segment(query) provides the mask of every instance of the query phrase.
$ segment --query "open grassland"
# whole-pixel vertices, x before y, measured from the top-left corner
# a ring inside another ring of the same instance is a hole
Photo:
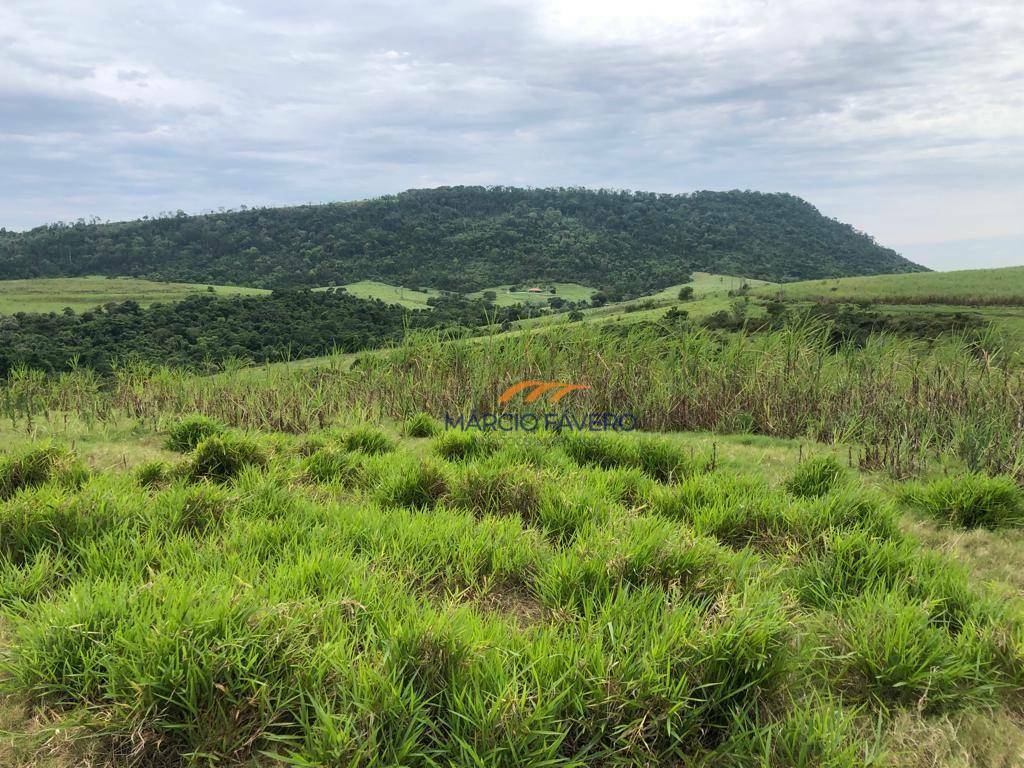
[[[19,312],[59,312],[68,307],[78,312],[90,310],[107,303],[133,300],[143,306],[158,302],[178,301],[191,295],[208,292],[210,285],[183,283],[165,283],[126,277],[82,277],[78,278],[48,278],[0,281],[0,314],[13,314]],[[215,285],[212,290],[215,295],[222,296],[267,294],[264,290],[231,286]]]
[[[862,301],[884,304],[926,304],[972,306],[1024,306],[1024,266],[1007,268],[869,276],[807,281],[783,284],[773,288],[760,288],[757,292],[763,295],[780,295],[788,299],[847,302]]]
[[[364,280],[344,285],[347,292],[358,298],[380,300],[388,303],[401,305],[413,309],[428,309],[427,299],[439,296],[441,292],[430,289],[426,290],[416,290],[369,280]]]
[[[492,292],[496,293],[495,306],[511,306],[515,304],[547,304],[549,299],[558,297],[571,302],[588,301],[597,290],[580,284],[560,282],[555,283],[543,282],[523,284],[523,290],[512,291],[510,285],[501,285],[468,294],[473,298],[482,298],[485,293]],[[526,289],[530,287],[538,287],[542,289],[540,293],[533,293]],[[556,291],[551,291],[552,286]]]
[[[164,418],[156,432],[141,422],[41,424],[33,441],[19,429],[12,454],[0,459],[0,607],[1,763],[13,766],[144,765],[313,766],[456,765],[507,766],[660,765],[802,767],[1016,765],[1024,747],[1019,698],[1024,676],[1024,606],[1010,583],[982,570],[970,551],[938,552],[963,534],[1013,541],[1023,500],[1016,485],[976,478],[959,494],[947,479],[907,485],[850,469],[847,453],[761,437],[448,433],[423,413],[381,429],[350,414],[349,424],[298,434],[243,432],[208,418]],[[966,529],[944,517],[948,505],[977,512],[990,528]],[[79,453],[38,436],[62,430],[75,440]],[[124,449],[133,457],[119,466],[107,457]]]

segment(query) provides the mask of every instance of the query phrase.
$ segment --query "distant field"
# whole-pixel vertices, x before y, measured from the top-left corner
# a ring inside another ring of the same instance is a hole
[[[529,284],[530,288],[534,285],[542,289],[541,293],[532,293],[527,290],[509,291],[510,285],[497,286],[469,294],[472,297],[481,297],[487,291],[494,291],[496,295],[495,304],[499,306],[510,306],[516,304],[546,304],[551,297],[557,296],[569,301],[589,300],[596,291],[596,289],[575,283],[557,283],[539,282],[535,284]],[[552,286],[556,289],[554,293],[547,289]]]
[[[763,295],[780,294],[789,300],[850,301],[858,300],[886,304],[935,304],[969,306],[1001,305],[1024,306],[1024,266],[994,269],[870,276],[796,282],[770,289],[762,288],[757,292]]]
[[[133,278],[82,277],[78,278],[48,278],[0,281],[0,314],[13,314],[19,312],[58,312],[67,307],[77,311],[85,311],[110,302],[136,301],[141,305],[180,300],[190,295],[207,292],[209,287],[203,284],[165,283]],[[269,293],[261,289],[214,285],[214,292],[219,295],[252,295]]]
[[[729,308],[732,299],[728,294],[746,284],[752,289],[767,289],[775,285],[769,282],[725,275],[696,272],[690,282],[669,286],[653,294],[626,301],[583,310],[586,321],[640,321],[662,317],[667,309],[674,307],[687,311],[691,317],[699,319]],[[521,320],[517,325],[522,328],[526,328],[567,321],[565,313]],[[694,298],[684,301],[678,299],[679,289],[685,286],[694,287]],[[756,313],[756,307],[751,310]]]
[[[378,299],[387,303],[398,304],[413,309],[428,309],[427,299],[441,295],[439,291],[429,289],[425,291],[421,291],[369,280],[365,280],[348,284],[344,286],[349,293],[357,298],[370,299]]]

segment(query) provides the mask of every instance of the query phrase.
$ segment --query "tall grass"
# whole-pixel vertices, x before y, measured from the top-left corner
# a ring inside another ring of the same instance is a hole
[[[978,342],[953,337],[933,345],[876,335],[863,347],[832,346],[827,327],[807,323],[774,333],[717,335],[701,330],[683,333],[647,325],[616,327],[580,323],[536,332],[451,341],[436,333],[413,333],[397,348],[362,355],[351,368],[344,357],[328,358],[316,367],[281,366],[209,376],[138,366],[123,367],[109,384],[82,370],[52,378],[18,370],[0,385],[0,412],[14,423],[61,419],[69,411],[97,420],[128,416],[156,426],[162,418],[195,412],[242,428],[302,432],[342,421],[350,423],[383,418],[402,420],[424,412],[442,421],[445,414],[497,412],[499,395],[511,384],[528,378],[588,384],[548,410],[567,410],[578,415],[596,412],[633,413],[646,431],[697,430],[751,433],[863,444],[862,462],[903,472],[936,455],[953,454],[974,470],[1024,475],[1024,370]],[[506,409],[544,411],[545,405],[510,404]]]

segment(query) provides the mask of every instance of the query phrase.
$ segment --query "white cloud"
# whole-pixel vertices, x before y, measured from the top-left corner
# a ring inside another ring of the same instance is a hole
[[[8,0],[0,12],[0,224],[14,228],[78,216],[127,217],[165,210],[344,199],[442,183],[584,184],[671,191],[699,188],[750,188],[792,191],[887,242],[916,248],[955,239],[1024,236],[1019,214],[1024,184],[1024,11],[1019,2],[836,2],[785,0],[662,1],[563,0],[346,3],[288,2],[138,4],[127,0]]]

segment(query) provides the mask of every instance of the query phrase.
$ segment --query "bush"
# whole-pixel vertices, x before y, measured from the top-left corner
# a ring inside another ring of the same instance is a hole
[[[267,453],[260,444],[248,437],[223,435],[207,438],[199,444],[184,466],[184,476],[191,481],[206,479],[216,482],[225,482],[237,476],[244,468],[252,466],[263,468],[269,463]]]
[[[428,414],[422,412],[413,416],[406,421],[404,427],[404,432],[408,437],[419,438],[434,437],[440,430],[440,425],[438,421]]]
[[[394,441],[382,430],[371,427],[357,427],[347,432],[342,439],[344,445],[346,449],[372,455],[387,453],[393,451],[395,447]]]
[[[80,485],[87,475],[87,471],[73,452],[63,447],[52,445],[45,445],[40,447],[35,447],[16,455],[0,458],[0,499],[7,499],[23,488],[35,487],[51,481],[61,482],[69,486]]]
[[[992,529],[1003,527],[1024,525],[1024,493],[1012,478],[1004,476],[991,477],[981,474],[969,474],[956,478],[943,478],[924,485],[910,485],[903,491],[903,500],[942,522],[967,528],[982,527]]]
[[[795,471],[786,482],[786,490],[794,496],[805,498],[822,496],[828,493],[841,483],[845,475],[845,471],[835,458],[830,456],[807,459],[799,464]]]
[[[183,453],[193,451],[205,438],[226,434],[227,428],[219,422],[206,416],[196,414],[182,419],[169,430],[165,445],[167,449]]]

